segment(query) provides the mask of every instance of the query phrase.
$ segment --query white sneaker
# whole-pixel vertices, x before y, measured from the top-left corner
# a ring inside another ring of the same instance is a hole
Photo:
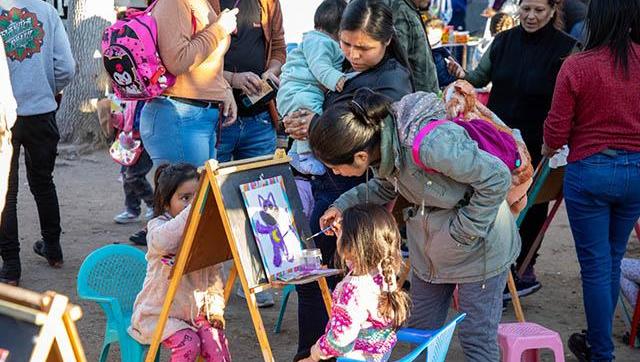
[[[147,209],[144,216],[147,221],[152,219],[154,216],[154,211],[153,207],[147,207]]]
[[[126,210],[121,213],[117,215],[113,219],[115,223],[120,224],[125,224],[138,222],[140,220],[139,215],[134,214],[127,210]]]
[[[256,294],[256,298],[257,304],[259,308],[266,308],[271,307],[275,305],[273,294],[269,291],[263,291]],[[236,291],[236,295],[241,298],[246,299],[242,288],[238,287]]]

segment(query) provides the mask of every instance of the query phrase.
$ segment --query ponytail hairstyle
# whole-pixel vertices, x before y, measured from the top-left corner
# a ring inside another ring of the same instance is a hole
[[[346,268],[347,260],[351,262],[350,267],[353,275],[365,275],[379,267],[384,279],[381,283],[381,293],[378,306],[378,310],[381,316],[391,322],[394,329],[399,329],[409,317],[411,303],[408,294],[397,285],[397,274],[401,271],[403,264],[400,248],[401,237],[394,218],[383,206],[372,204],[362,204],[345,209],[342,218],[342,234],[337,246],[337,251],[341,265]]]
[[[629,64],[632,60],[636,62],[640,62],[640,54],[635,53],[631,43],[640,44],[640,0],[591,0],[589,4],[585,22],[588,35],[585,48],[586,51],[602,48],[608,48],[614,60],[615,66],[623,71],[625,78],[629,76],[628,72]]]
[[[368,88],[362,88],[357,91],[351,101],[337,104],[331,107],[320,116],[313,120],[309,129],[309,144],[315,155],[320,161],[334,166],[354,163],[354,154],[363,150],[370,154],[380,144],[382,123],[391,113],[391,100],[384,95],[374,92]]]
[[[399,42],[394,26],[392,9],[389,6],[380,0],[352,0],[347,6],[343,14],[340,26],[340,31],[361,31],[383,44],[389,42],[386,50],[386,54],[392,57],[411,72],[411,67],[408,60],[406,51]]]
[[[154,210],[154,218],[164,214],[174,194],[180,185],[187,181],[198,179],[198,175],[196,167],[188,163],[166,164],[166,163],[159,166],[156,170],[154,177],[154,202],[153,206]]]

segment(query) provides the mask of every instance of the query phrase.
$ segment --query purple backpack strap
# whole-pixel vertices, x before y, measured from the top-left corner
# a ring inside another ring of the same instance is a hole
[[[428,173],[437,173],[436,170],[428,167],[421,161],[420,156],[420,147],[422,142],[427,135],[434,129],[448,120],[432,120],[424,127],[418,132],[414,139],[412,147],[412,154],[414,162],[423,170]]]

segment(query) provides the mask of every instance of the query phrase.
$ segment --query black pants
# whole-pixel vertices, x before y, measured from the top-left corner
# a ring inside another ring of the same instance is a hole
[[[19,260],[20,245],[18,235],[17,204],[17,197],[19,186],[18,170],[21,147],[24,147],[26,172],[30,190],[35,199],[40,223],[41,233],[47,256],[52,259],[62,259],[62,253],[60,245],[60,237],[61,231],[59,205],[55,185],[53,181],[53,173],[57,152],[57,147],[60,137],[55,118],[55,112],[31,116],[19,116],[12,130],[13,154],[11,164],[6,202],[0,222],[0,254],[4,262],[10,261],[14,262]]]
[[[125,205],[128,211],[134,214],[139,215],[141,212],[141,201],[144,201],[148,207],[153,207],[153,189],[152,187],[146,178],[147,173],[152,169],[153,163],[149,155],[144,149],[135,165],[124,167],[123,178],[123,186],[125,197]]]
[[[310,283],[296,286],[296,290],[298,294],[298,329],[299,333],[297,357],[307,356],[310,349],[313,345],[324,333],[328,318],[320,289],[317,283]],[[332,175],[329,170],[325,175],[320,176],[311,182],[315,201],[313,210],[310,220],[310,228],[312,233],[320,232],[319,220],[330,205],[343,193],[363,182],[363,177],[354,178]],[[322,234],[314,238],[315,244],[321,251],[324,264],[333,267],[336,248],[336,238]],[[330,288],[333,289],[339,280],[338,277],[331,277],[327,279]]]

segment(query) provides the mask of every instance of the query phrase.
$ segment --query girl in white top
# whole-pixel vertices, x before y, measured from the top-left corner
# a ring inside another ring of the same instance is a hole
[[[147,273],[142,290],[138,295],[135,302],[129,332],[132,337],[142,344],[150,344],[158,321],[164,299],[167,292],[174,258],[179,248],[193,198],[198,187],[198,177],[196,168],[189,164],[180,163],[172,165],[162,165],[156,170],[155,179],[154,212],[155,218],[149,221],[147,238],[148,248],[146,257],[148,262]],[[171,351],[171,361],[195,361],[200,354],[206,361],[230,361],[227,344],[223,330],[224,297],[223,292],[224,286],[221,265],[215,265],[184,275],[174,299],[162,337],[162,345]]]

